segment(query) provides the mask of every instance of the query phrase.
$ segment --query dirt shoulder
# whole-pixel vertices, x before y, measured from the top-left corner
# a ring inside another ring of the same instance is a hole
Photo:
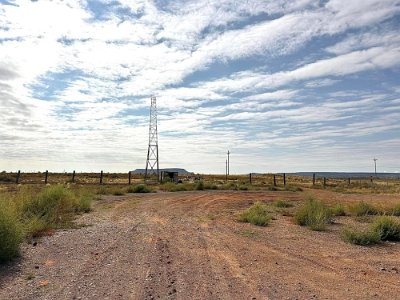
[[[270,226],[263,228],[235,221],[235,213],[257,201],[269,202],[281,198],[296,201],[302,198],[304,193],[278,192],[235,192],[205,191],[198,192],[162,193],[116,197],[108,196],[96,203],[94,212],[80,217],[78,223],[88,225],[79,229],[60,231],[51,236],[41,238],[36,245],[24,245],[22,259],[12,265],[0,266],[0,299],[398,299],[400,290],[400,244],[388,243],[372,247],[352,246],[341,241],[338,232],[342,224],[332,225],[327,232],[314,232],[293,224],[290,217],[277,213]],[[343,201],[351,201],[353,195],[342,195]],[[392,196],[388,201],[396,201],[396,197]]]

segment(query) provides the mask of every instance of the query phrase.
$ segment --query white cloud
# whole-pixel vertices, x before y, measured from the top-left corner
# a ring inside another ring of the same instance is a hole
[[[116,1],[102,0],[108,10],[101,19],[96,19],[97,11],[90,11],[87,1],[18,1],[14,5],[1,5],[0,11],[0,107],[3,117],[0,121],[1,157],[20,157],[24,164],[36,167],[27,160],[50,160],[54,167],[61,168],[67,158],[79,167],[95,168],[99,161],[108,160],[110,168],[126,170],[126,160],[141,165],[146,148],[148,96],[155,93],[159,100],[161,142],[164,138],[163,157],[173,163],[194,161],[186,153],[196,153],[198,171],[212,170],[213,156],[229,147],[237,147],[240,168],[246,169],[245,158],[249,151],[260,151],[260,160],[270,149],[270,141],[273,145],[298,148],[307,143],[316,149],[338,141],[335,137],[369,136],[399,129],[392,118],[398,118],[398,102],[381,91],[375,93],[376,97],[365,97],[369,90],[340,91],[346,76],[399,68],[400,46],[397,24],[380,24],[399,13],[398,1],[365,1],[361,3],[334,0],[323,2],[307,0],[249,1],[170,1],[164,2],[119,0],[120,5],[135,15],[121,15],[121,10],[115,9]],[[314,88],[323,86],[337,91],[312,99],[312,106],[307,98]],[[252,140],[262,151],[246,146],[247,142],[264,131],[266,140]],[[325,49],[305,48],[315,40],[331,45]],[[366,122],[370,108],[378,114],[376,122]],[[13,162],[2,159],[1,164],[15,169]],[[207,70],[217,70],[219,75],[207,74]],[[200,70],[202,82],[196,82]],[[310,89],[298,88],[299,83]],[[350,151],[346,144],[343,151]],[[381,101],[385,107],[378,108]],[[332,97],[341,97],[340,102]]]

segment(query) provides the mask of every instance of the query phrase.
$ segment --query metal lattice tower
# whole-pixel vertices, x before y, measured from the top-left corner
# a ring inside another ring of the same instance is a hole
[[[157,180],[159,180],[159,167],[158,146],[158,142],[157,119],[157,112],[156,97],[152,96],[151,99],[150,115],[149,132],[149,140],[147,158],[146,164],[145,179],[149,178],[153,175],[157,175]]]

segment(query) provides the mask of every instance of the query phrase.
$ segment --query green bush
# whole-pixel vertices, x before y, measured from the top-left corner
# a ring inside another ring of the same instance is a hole
[[[203,181],[199,181],[196,185],[196,190],[204,190],[205,189]]]
[[[239,189],[237,190],[246,191],[250,188],[246,185],[239,185],[238,188]]]
[[[371,229],[379,234],[381,240],[400,240],[400,223],[393,218],[394,217],[383,216],[375,219],[373,223],[371,225]]]
[[[19,187],[13,192],[0,194],[0,261],[6,261],[18,255],[19,245],[24,237],[30,238],[41,235],[51,229],[71,226],[75,214],[77,213],[90,211],[93,194],[89,190],[81,188],[73,189],[66,188],[61,185],[44,187],[28,186]]]
[[[130,193],[150,193],[151,191],[151,190],[148,186],[143,184],[138,184],[140,185],[130,186],[128,187],[127,192]]]
[[[239,221],[244,222],[250,223],[254,225],[261,226],[267,226],[271,220],[271,216],[268,215],[266,205],[260,202],[258,202],[252,205],[252,206],[242,213],[241,213],[239,217]]]
[[[22,216],[25,224],[26,230],[29,234],[34,236],[47,229],[64,227],[70,223],[75,213],[82,212],[86,212],[90,211],[92,197],[90,193],[74,192],[61,185],[47,187],[35,196],[25,201],[22,208]]]
[[[11,202],[0,198],[0,262],[4,262],[9,260],[19,255],[19,246],[23,239],[23,234],[22,227],[18,219],[18,215],[13,206]]]
[[[306,203],[295,212],[294,219],[296,223],[302,226],[307,226],[313,230],[320,231],[325,230],[326,225],[332,222],[332,215],[331,210],[322,202],[311,198],[306,201]]]
[[[125,195],[125,192],[122,190],[118,188],[114,188],[116,189],[113,189],[112,194],[115,196],[120,196]]]
[[[80,211],[86,213],[90,212],[91,210],[91,206],[93,198],[93,194],[92,194],[88,192],[81,192],[76,196],[78,199],[78,211]]]
[[[332,215],[337,216],[344,216],[346,215],[345,208],[343,204],[337,204],[331,208]]]
[[[196,184],[192,183],[182,183],[174,184],[176,183],[167,182],[160,186],[160,190],[161,189],[165,191],[171,192],[188,191],[193,190],[196,188]]]
[[[279,199],[277,200],[272,204],[276,207],[279,208],[285,208],[292,207],[293,205],[287,201],[282,199]]]
[[[379,214],[379,210],[371,204],[370,204],[362,201],[358,203],[350,208],[351,213],[355,215],[356,216],[376,215]]]
[[[347,242],[358,245],[370,245],[380,243],[381,239],[380,233],[376,231],[369,228],[365,230],[360,230],[352,228],[347,228],[343,230],[342,235],[342,239]]]

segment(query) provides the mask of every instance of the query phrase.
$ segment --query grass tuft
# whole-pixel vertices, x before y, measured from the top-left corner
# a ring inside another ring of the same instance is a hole
[[[240,222],[245,222],[250,223],[254,225],[261,226],[267,226],[271,220],[271,216],[268,215],[267,209],[266,205],[260,202],[258,202],[252,205],[252,206],[242,213],[240,214],[239,219]]]
[[[196,184],[196,188],[194,189],[199,190],[204,190],[205,188],[203,181],[200,181]]]
[[[298,209],[295,213],[294,217],[295,223],[296,223],[302,226],[308,226],[311,230],[321,231],[325,230],[327,224],[332,223],[332,214],[330,209],[322,202],[316,200],[310,197],[303,206]]]
[[[22,227],[18,219],[18,215],[13,204],[8,201],[4,199],[0,199],[0,258],[0,262],[4,262],[9,260],[19,255],[19,246],[23,239],[23,234]]]
[[[130,193],[150,193],[151,191],[151,190],[147,185],[143,184],[138,184],[140,185],[130,186],[128,187],[127,192]]]
[[[280,199],[276,200],[273,204],[275,207],[280,208],[288,208],[293,206],[293,204],[291,204],[291,203],[287,201],[282,199]]]
[[[379,210],[371,204],[362,201],[351,207],[350,208],[351,213],[358,217],[360,216],[375,215],[379,214]]]
[[[386,216],[382,216],[377,218],[376,218],[371,225],[371,229],[379,234],[381,240],[388,240],[395,241],[400,240],[400,222],[399,222],[392,217]]]
[[[340,204],[337,204],[331,208],[332,215],[335,216],[345,216],[346,214],[345,208],[344,205],[339,203]]]
[[[400,203],[398,204],[397,204],[390,210],[390,214],[392,214],[394,216],[400,216]]]
[[[347,242],[358,245],[368,245],[377,244],[381,241],[381,237],[379,233],[379,232],[372,230],[369,228],[365,230],[360,230],[352,228],[347,228],[343,230],[342,235],[342,239]]]

